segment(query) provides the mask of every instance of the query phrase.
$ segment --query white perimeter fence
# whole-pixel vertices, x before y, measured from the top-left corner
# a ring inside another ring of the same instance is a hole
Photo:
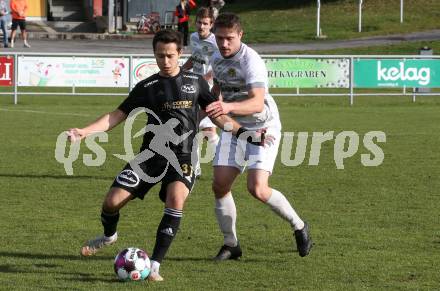
[[[262,55],[267,67],[269,82],[269,88],[273,96],[347,96],[352,106],[355,96],[412,96],[412,100],[416,101],[416,96],[439,96],[440,91],[430,92],[434,88],[440,88],[440,56],[413,55],[294,55]],[[110,96],[121,95],[125,96],[137,82],[157,72],[158,68],[153,55],[127,54],[81,54],[7,53],[0,53],[0,86],[9,87],[0,91],[0,95],[11,95],[14,99],[14,104],[18,104],[19,95],[106,95]],[[119,88],[119,93],[96,93],[96,88]],[[43,90],[31,90],[38,87],[42,88],[57,87],[61,89],[70,88],[68,92],[55,92],[57,89]],[[180,62],[184,63],[189,55],[184,55]],[[232,75],[236,72],[231,69],[228,73]],[[93,92],[84,89],[94,88]]]

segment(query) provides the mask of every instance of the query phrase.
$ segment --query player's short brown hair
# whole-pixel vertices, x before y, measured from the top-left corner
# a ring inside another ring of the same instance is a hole
[[[166,44],[171,43],[175,43],[177,47],[177,50],[180,51],[182,50],[182,34],[179,32],[174,30],[168,29],[164,29],[166,30],[161,30],[155,34],[154,38],[153,39],[153,51],[156,51],[156,46],[158,42],[162,42]]]
[[[242,30],[241,22],[239,18],[236,14],[228,12],[219,15],[215,21],[214,26],[214,31],[218,28],[232,28],[237,30],[237,32],[241,32]]]
[[[214,21],[214,15],[212,9],[206,7],[202,7],[200,8],[199,8],[196,14],[196,22],[197,20],[197,19],[208,18],[210,18],[212,24]]]

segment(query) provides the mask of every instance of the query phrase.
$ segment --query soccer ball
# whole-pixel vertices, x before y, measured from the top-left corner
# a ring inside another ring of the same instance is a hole
[[[151,266],[149,258],[146,252],[138,248],[131,247],[123,250],[115,257],[114,266],[114,270],[118,278],[123,281],[132,281],[144,280],[149,276]]]

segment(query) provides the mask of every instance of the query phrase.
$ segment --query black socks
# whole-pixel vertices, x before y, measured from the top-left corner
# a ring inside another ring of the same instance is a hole
[[[165,208],[163,217],[159,225],[157,230],[156,241],[151,259],[160,263],[165,256],[178,230],[183,213],[184,211],[170,208]]]
[[[117,225],[119,220],[119,212],[110,214],[103,211],[101,213],[101,221],[104,228],[104,236],[109,237],[115,234],[116,232]]]

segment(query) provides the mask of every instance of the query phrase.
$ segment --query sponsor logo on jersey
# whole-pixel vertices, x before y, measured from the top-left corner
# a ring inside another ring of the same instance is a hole
[[[234,68],[230,68],[228,71],[228,76],[233,78],[238,75],[237,74],[237,73]]]
[[[182,100],[178,101],[170,102],[165,102],[162,106],[162,111],[170,110],[175,109],[187,109],[192,107],[193,103],[193,101],[191,100]]]
[[[144,87],[148,87],[158,82],[158,79],[154,79],[156,80],[153,80],[145,84],[144,83]]]
[[[138,175],[133,171],[128,169],[124,170],[117,176],[116,181],[120,184],[129,187],[135,187],[139,184],[140,180]]]
[[[236,72],[234,68],[230,68],[230,70],[229,68],[227,74],[231,77],[233,78],[236,77]]]
[[[183,77],[188,78],[194,79],[198,79],[200,77],[193,75],[191,75],[183,74]]]
[[[182,92],[192,94],[196,92],[196,90],[194,86],[195,85],[189,84],[185,84],[181,86],[181,90]]]

